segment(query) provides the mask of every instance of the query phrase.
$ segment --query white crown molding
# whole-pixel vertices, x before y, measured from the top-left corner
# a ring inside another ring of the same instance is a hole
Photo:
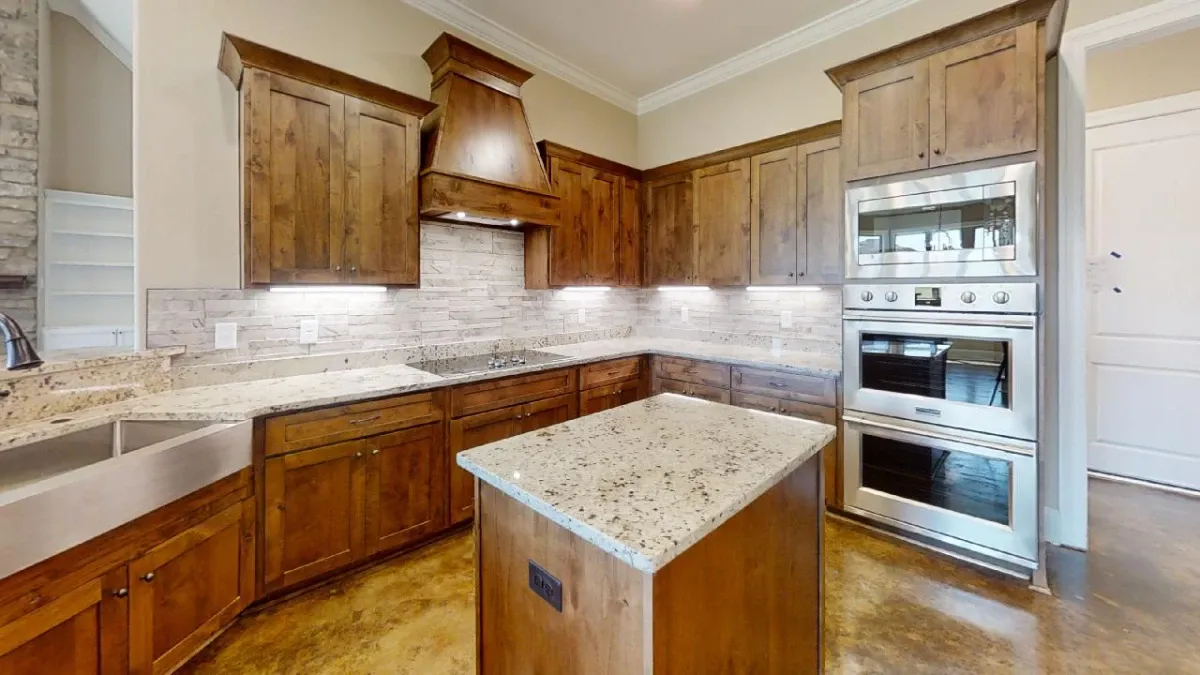
[[[64,14],[73,18],[77,21],[128,69],[132,71],[133,58],[130,50],[120,43],[113,35],[103,28],[92,13],[84,6],[80,0],[48,0],[49,7],[54,11]]]
[[[493,47],[500,49],[523,62],[569,83],[625,110],[637,114],[639,102],[635,96],[589,73],[454,0],[402,0],[408,4]]]
[[[919,0],[861,0],[777,38],[640,98],[638,102],[638,114],[644,114],[744,74],[894,12],[916,4]]]

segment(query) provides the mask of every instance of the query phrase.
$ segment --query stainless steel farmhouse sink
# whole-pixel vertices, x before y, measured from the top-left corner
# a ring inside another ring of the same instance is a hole
[[[120,526],[251,465],[251,422],[119,420],[0,450],[0,579]]]

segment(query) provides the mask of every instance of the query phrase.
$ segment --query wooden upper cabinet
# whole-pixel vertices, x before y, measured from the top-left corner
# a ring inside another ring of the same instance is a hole
[[[843,92],[844,114],[843,139],[846,177],[847,181],[924,169],[929,166],[928,150],[929,98],[929,64],[927,58],[916,62],[895,67],[848,83]]]
[[[805,184],[803,166],[798,160],[798,148],[791,147],[758,155],[751,159],[751,283],[766,285],[796,284],[805,266],[802,189]]]
[[[441,422],[369,439],[371,461],[368,465],[365,517],[366,555],[400,547],[419,540],[445,528],[447,524],[447,479],[443,426]]]
[[[412,285],[419,284],[419,234],[417,180],[419,168],[420,120],[435,109],[434,104],[233,36],[224,35],[219,67],[241,91],[244,283],[249,284],[320,284],[359,283]]]
[[[932,55],[929,60],[930,114],[929,125],[930,166],[941,166],[1034,151],[1038,144],[1038,60],[1040,56],[1037,25],[1030,23]]]
[[[641,181],[630,177],[622,177],[621,210],[619,221],[620,233],[620,243],[618,285],[625,287],[639,287],[643,282],[643,238]]]
[[[551,230],[538,230],[541,235],[549,236],[549,285],[557,287],[586,284],[585,254],[586,239],[585,230],[585,167],[575,162],[556,157],[549,157],[553,193],[559,196],[562,215],[561,227]]]
[[[50,673],[65,675],[122,675],[128,672],[128,590],[125,567],[121,567],[111,573],[83,584],[0,626],[0,673],[11,675]],[[7,616],[11,607],[0,607],[0,613]],[[29,599],[23,597],[19,604],[29,606]]]
[[[696,254],[694,282],[701,285],[728,286],[747,285],[750,281],[750,218],[751,162],[749,157],[694,171],[693,181],[695,194],[693,204],[696,244]]]
[[[173,671],[234,620],[254,597],[254,500],[248,499],[232,505],[201,523],[155,547],[142,557],[129,563],[130,601],[129,637],[130,671],[133,675],[151,675]]]
[[[420,144],[420,118],[352,97],[346,97],[346,135],[345,160],[346,164],[345,215],[346,238],[344,267],[350,282],[381,285],[414,285],[419,283],[419,221],[417,191]]]
[[[613,286],[618,284],[620,271],[621,231],[620,222],[622,193],[620,176],[586,166],[584,175],[587,188],[584,194],[584,237],[586,265],[586,278],[588,285]]]
[[[695,268],[695,229],[693,223],[693,194],[692,173],[687,173],[649,181],[646,187],[646,284],[651,285],[676,285],[693,283]]]
[[[803,163],[800,187],[803,216],[802,221],[805,263],[798,277],[801,284],[841,284],[843,280],[844,187],[842,175],[841,139],[835,137],[811,143],[801,147],[799,153]]]

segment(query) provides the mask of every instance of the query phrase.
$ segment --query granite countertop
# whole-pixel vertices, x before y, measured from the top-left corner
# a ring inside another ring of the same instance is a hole
[[[668,394],[664,394],[458,454],[458,465],[501,491],[641,571],[654,573],[729,519],[823,449],[837,434],[833,426]]]
[[[235,421],[491,379],[531,373],[640,354],[659,354],[745,365],[763,366],[826,377],[840,377],[840,362],[826,354],[792,351],[773,352],[760,348],[673,339],[632,337],[539,348],[565,357],[562,361],[497,371],[442,378],[406,365],[393,365],[272,378],[173,390],[0,430],[0,450],[17,445],[86,428],[117,419],[154,419]]]
[[[172,357],[184,353],[185,347],[158,348],[140,351],[104,347],[38,352],[44,363],[36,368],[12,371],[0,370],[0,382],[72,370],[91,368],[132,361]]]

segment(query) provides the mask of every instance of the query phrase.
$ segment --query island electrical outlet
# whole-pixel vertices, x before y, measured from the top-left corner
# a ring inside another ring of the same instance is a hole
[[[558,612],[562,612],[562,604],[563,598],[561,582],[538,564],[530,559],[528,568],[529,588]]]

